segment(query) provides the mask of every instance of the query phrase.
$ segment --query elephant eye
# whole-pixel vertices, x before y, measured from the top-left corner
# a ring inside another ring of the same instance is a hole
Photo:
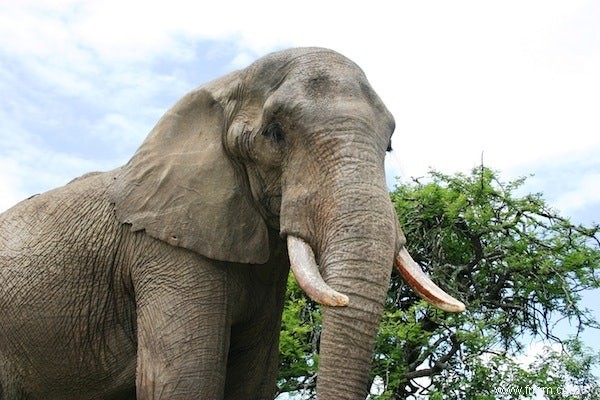
[[[285,138],[284,135],[283,131],[279,123],[272,123],[264,130],[263,134],[275,143],[279,143],[283,142]]]

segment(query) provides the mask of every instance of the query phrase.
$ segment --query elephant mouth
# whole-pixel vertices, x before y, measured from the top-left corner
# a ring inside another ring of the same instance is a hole
[[[350,301],[349,297],[331,288],[322,278],[311,246],[299,237],[288,235],[287,243],[291,269],[299,285],[311,299],[325,306],[340,307],[347,306]],[[430,304],[446,312],[457,313],[465,311],[465,305],[442,290],[426,275],[412,258],[404,246],[395,256],[394,265],[402,277],[413,289],[418,295]]]

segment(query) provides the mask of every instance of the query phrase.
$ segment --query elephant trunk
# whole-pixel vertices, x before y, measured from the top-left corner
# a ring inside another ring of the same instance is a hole
[[[308,295],[323,305],[323,328],[321,336],[317,394],[320,399],[365,399],[376,336],[387,292],[397,241],[393,209],[385,185],[371,183],[352,183],[352,189],[345,192],[338,186],[334,208],[316,209],[317,219],[324,224],[316,229],[317,234],[309,245],[289,231],[287,237],[292,270],[298,282]],[[316,252],[316,261],[312,251]]]
[[[449,300],[418,268],[403,248],[404,242],[385,182],[382,153],[370,142],[364,140],[364,126],[360,119],[346,118],[343,126],[332,125],[315,132],[310,139],[324,152],[317,154],[302,150],[286,161],[290,172],[303,170],[302,174],[283,174],[282,181],[281,234],[287,237],[291,268],[300,286],[314,300],[324,305],[317,386],[317,394],[319,399],[363,399],[367,396],[371,362],[374,351],[376,337],[386,298],[392,268],[394,264],[403,272],[403,276],[425,299],[443,308]],[[338,152],[329,152],[331,142],[337,145]],[[461,304],[454,304],[455,311],[460,309]]]
[[[404,278],[422,297],[437,307],[450,312],[461,312],[465,306],[441,290],[421,271],[403,246],[403,242],[396,227],[395,215],[385,186],[369,184],[358,185],[354,183],[351,195],[339,196],[337,202],[338,210],[328,212],[327,224],[321,231],[321,240],[317,243],[318,267],[312,247],[298,236],[288,235],[287,240],[292,270],[299,284],[310,297],[324,306],[317,389],[318,399],[364,399],[368,391],[369,374],[377,332],[384,305],[393,263],[397,267]]]
[[[395,225],[392,208],[386,189],[366,183],[362,188],[355,187],[352,195],[346,196],[339,205],[343,211],[339,218],[334,218],[326,233],[319,259],[324,279],[331,287],[347,296],[349,300],[346,307],[324,307],[317,389],[318,397],[325,399],[364,399],[368,389],[369,375],[377,331],[385,302],[396,244]]]

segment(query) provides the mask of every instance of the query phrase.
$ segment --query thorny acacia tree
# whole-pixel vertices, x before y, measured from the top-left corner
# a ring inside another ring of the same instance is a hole
[[[600,390],[591,371],[593,367],[600,364],[600,358],[580,343],[577,335],[585,328],[600,328],[591,313],[580,305],[581,292],[600,288],[600,226],[576,226],[547,205],[540,194],[516,195],[525,178],[503,184],[495,172],[482,166],[473,170],[470,175],[457,174],[452,176],[433,171],[428,178],[399,185],[391,195],[406,236],[410,253],[444,290],[467,303],[467,312],[458,315],[446,314],[425,305],[397,275],[393,275],[378,339],[372,374],[375,384],[373,398],[400,399],[421,395],[434,399],[503,399],[532,398],[542,390],[548,399],[568,399],[576,391],[578,398],[596,398]],[[281,337],[280,392],[302,393],[304,398],[313,398],[320,326],[320,310],[290,281]],[[523,336],[544,339],[555,348],[527,367],[513,361],[523,349]],[[561,321],[567,321],[574,327],[573,338],[558,338],[552,329]]]

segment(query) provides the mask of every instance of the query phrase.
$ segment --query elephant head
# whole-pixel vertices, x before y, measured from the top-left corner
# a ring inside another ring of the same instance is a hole
[[[270,256],[270,231],[276,231],[287,244],[291,267],[300,285],[309,296],[324,305],[318,381],[319,398],[364,398],[377,330],[393,265],[397,266],[408,283],[424,298],[445,311],[460,312],[464,306],[440,290],[421,272],[405,249],[405,241],[390,201],[384,175],[384,159],[394,128],[394,120],[357,65],[336,52],[317,48],[286,50],[266,56],[245,69],[209,83],[189,93],[166,113],[131,160],[116,178],[113,200],[120,220],[159,239],[209,258],[228,262],[258,264],[266,262]]]

